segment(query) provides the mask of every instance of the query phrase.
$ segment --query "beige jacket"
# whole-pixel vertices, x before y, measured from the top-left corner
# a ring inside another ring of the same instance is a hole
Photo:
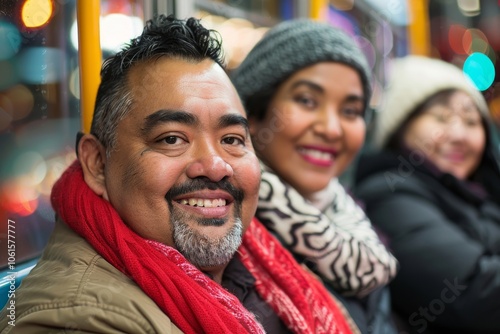
[[[8,324],[11,320],[5,307],[0,313],[0,330],[2,334],[13,333],[31,334],[50,333],[162,333],[173,334],[182,333],[147,295],[140,289],[138,285],[115,268],[105,260],[83,239],[61,222],[57,222],[53,233],[46,249],[37,265],[25,279],[15,293],[15,326]]]

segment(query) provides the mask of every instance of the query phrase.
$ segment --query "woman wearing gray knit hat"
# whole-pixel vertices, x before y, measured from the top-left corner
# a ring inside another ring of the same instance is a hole
[[[358,170],[356,192],[366,205],[366,212],[374,224],[385,232],[390,240],[390,247],[401,264],[401,270],[391,285],[394,306],[411,333],[500,333],[500,173],[498,151],[492,138],[494,131],[489,118],[487,105],[482,95],[458,67],[440,60],[417,56],[408,56],[394,62],[386,94],[377,119],[374,138],[378,151],[361,157]]]
[[[397,261],[381,242],[364,213],[346,192],[337,178],[351,163],[363,144],[366,129],[364,115],[371,94],[370,81],[370,70],[364,55],[350,37],[340,30],[330,25],[309,20],[293,20],[284,22],[271,29],[251,51],[243,62],[232,74],[232,79],[247,111],[254,147],[262,163],[262,178],[257,216],[301,262],[306,264],[321,277],[324,283],[346,306],[362,333],[392,333],[394,329],[387,315],[378,306],[386,295],[380,291],[396,275]],[[364,308],[366,304],[375,305],[368,311]]]

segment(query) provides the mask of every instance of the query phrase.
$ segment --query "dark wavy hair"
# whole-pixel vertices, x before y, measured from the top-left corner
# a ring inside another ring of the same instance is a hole
[[[190,18],[186,20],[180,20],[171,15],[160,15],[148,21],[141,35],[134,39],[119,52],[104,61],[101,71],[101,81],[97,94],[92,124],[90,132],[99,139],[106,149],[108,155],[115,145],[117,124],[130,111],[132,103],[132,96],[130,88],[127,83],[127,75],[130,69],[136,64],[151,61],[164,57],[169,57],[194,62],[200,62],[206,59],[210,59],[224,68],[224,64],[220,37],[217,32],[204,28],[196,18]]]

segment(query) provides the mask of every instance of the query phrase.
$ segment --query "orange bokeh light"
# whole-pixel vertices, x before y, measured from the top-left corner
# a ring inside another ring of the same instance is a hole
[[[0,204],[7,213],[20,215],[21,216],[28,216],[34,213],[38,206],[38,198],[39,196],[34,189],[27,188],[22,185],[22,180],[18,179],[5,182],[0,191]]]
[[[24,24],[27,28],[38,28],[43,26],[48,23],[53,13],[53,5],[52,0],[26,0],[22,7],[21,14],[22,20]]]
[[[496,121],[496,122],[500,122],[500,96],[495,98],[489,104],[491,114],[492,116]]]

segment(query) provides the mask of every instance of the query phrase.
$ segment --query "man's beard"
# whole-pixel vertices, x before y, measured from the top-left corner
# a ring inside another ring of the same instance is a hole
[[[202,268],[218,266],[225,264],[229,262],[240,245],[242,240],[242,223],[240,218],[235,217],[235,221],[233,225],[226,235],[220,238],[213,239],[201,234],[189,226],[184,219],[178,219],[174,216],[172,220],[173,228],[173,238],[176,249],[190,262],[198,268]],[[196,222],[201,225],[218,225],[214,222],[212,223],[206,222]],[[202,219],[205,220],[212,220],[210,219]]]
[[[225,264],[229,262],[240,245],[242,240],[243,228],[241,217],[242,204],[244,196],[243,191],[236,189],[226,178],[218,182],[213,182],[205,178],[199,178],[188,181],[179,186],[174,187],[167,193],[166,198],[170,210],[173,238],[175,248],[190,262],[198,268],[202,268],[218,266]],[[221,189],[229,193],[234,199],[233,206],[234,210],[233,215],[234,224],[225,236],[218,238],[210,238],[205,235],[201,234],[186,223],[193,220],[200,226],[222,226],[227,223],[227,218],[197,218],[173,205],[173,198],[194,191],[208,189],[212,190]]]

